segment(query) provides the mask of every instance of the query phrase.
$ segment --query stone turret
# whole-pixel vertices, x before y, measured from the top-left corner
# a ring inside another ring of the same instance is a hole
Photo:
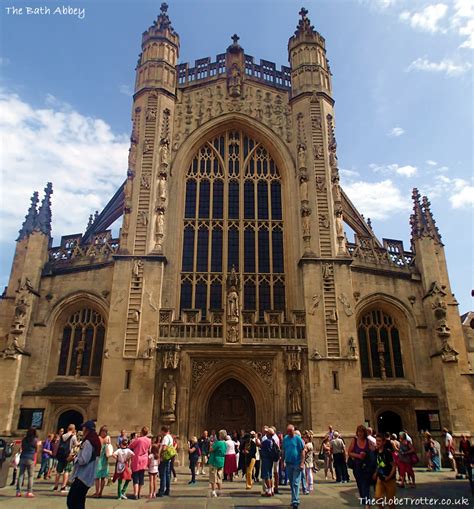
[[[17,240],[18,241],[22,240],[28,237],[33,231],[36,226],[36,221],[38,213],[37,209],[37,205],[39,201],[38,194],[36,190],[31,197],[31,204],[20,231]]]
[[[307,16],[308,10],[302,7],[299,13],[301,17],[294,35],[289,39],[288,46],[289,60],[291,68],[292,96],[293,97],[306,92],[323,91],[331,95],[332,91],[331,76],[327,58],[326,59],[325,39],[315,30]]]
[[[52,218],[51,207],[51,196],[53,192],[52,183],[47,183],[47,184],[44,190],[45,191],[45,195],[40,206],[36,220],[35,230],[39,231],[43,233],[48,236],[52,235],[51,234],[51,222]]]

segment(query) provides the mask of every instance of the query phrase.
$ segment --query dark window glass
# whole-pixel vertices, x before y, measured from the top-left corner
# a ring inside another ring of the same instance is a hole
[[[102,326],[98,326],[96,330],[96,336],[95,341],[94,354],[92,362],[91,372],[91,376],[100,376],[101,372],[101,367],[102,363],[104,342],[105,334],[105,328]]]
[[[402,358],[400,342],[399,333],[397,328],[394,327],[391,329],[392,345],[394,359],[395,371],[395,377],[404,377],[404,372]]]
[[[237,272],[239,269],[239,231],[235,228],[231,228],[228,232],[228,270],[231,270],[233,266]]]
[[[239,219],[239,183],[233,179],[229,184],[229,202],[228,206],[229,210],[228,211],[229,219]]]
[[[270,273],[269,242],[269,233],[266,229],[261,229],[258,233],[258,257],[259,273]]]
[[[268,208],[268,185],[266,181],[258,181],[258,219],[269,219]]]
[[[200,183],[199,209],[199,218],[209,218],[210,200],[210,182],[207,180],[202,180]]]
[[[393,377],[390,346],[388,332],[386,327],[382,327],[380,330],[380,335],[381,341],[384,346],[384,350],[385,370],[386,376],[390,378]]]
[[[222,288],[221,284],[217,281],[215,281],[211,284],[210,293],[210,308],[215,310],[223,308],[222,307]]]
[[[197,259],[196,262],[197,268],[197,272],[207,272],[208,268],[208,250],[209,232],[207,228],[201,228],[198,233]]]
[[[74,376],[76,372],[77,356],[77,349],[82,333],[82,329],[79,325],[79,327],[74,328],[73,337],[73,343],[72,350],[71,361],[69,369],[69,376]]]
[[[253,229],[249,228],[245,230],[244,237],[244,272],[255,273],[255,233]]]
[[[183,257],[182,270],[185,272],[193,272],[194,243],[194,230],[192,226],[186,226],[184,234],[183,253]]]
[[[372,376],[375,377],[380,378],[381,374],[379,356],[378,352],[377,337],[377,331],[375,327],[370,327],[369,332],[370,345],[370,349],[372,364]]]
[[[207,303],[207,285],[203,282],[198,282],[196,286],[195,303],[195,308],[201,310],[202,317],[206,317]]]
[[[283,273],[284,271],[283,241],[283,235],[282,231],[277,230],[273,230],[272,235],[272,239],[273,271],[275,273]]]
[[[43,425],[44,409],[30,408],[21,408],[19,418],[18,425],[18,429],[28,429],[34,427],[37,429],[42,429]]]
[[[255,219],[255,213],[254,190],[254,182],[250,180],[246,180],[244,186],[244,219]]]
[[[212,246],[211,269],[212,272],[222,272],[222,257],[223,239],[223,235],[222,230],[218,228],[214,228],[212,232]]]
[[[223,219],[223,183],[220,179],[213,182],[213,219]]]
[[[196,210],[196,180],[188,180],[186,186],[186,193],[185,216],[187,218],[194,218]]]
[[[371,377],[370,371],[369,360],[369,354],[367,344],[366,329],[363,327],[359,327],[358,331],[359,349],[360,358],[361,364],[362,377],[367,378]]]
[[[81,369],[81,376],[89,376],[90,363],[92,352],[94,336],[94,329],[92,326],[88,326],[85,331],[85,342],[83,355]]]
[[[256,310],[256,288],[254,283],[250,281],[249,281],[244,284],[244,309],[249,310]]]
[[[285,288],[283,283],[281,282],[277,282],[274,286],[274,309],[277,310],[281,310],[281,311],[285,309]]]
[[[66,375],[69,352],[72,330],[70,326],[66,326],[63,331],[63,335],[61,345],[58,370],[58,375]]]
[[[271,309],[270,292],[270,287],[267,281],[262,281],[259,286],[259,304],[260,318],[263,318],[263,311],[268,311]]]
[[[280,182],[274,180],[271,184],[271,199],[272,215],[272,219],[277,220],[282,220],[281,194],[281,187]]]
[[[180,309],[190,309],[192,306],[192,287],[191,282],[187,281],[183,281],[181,285],[181,296]]]

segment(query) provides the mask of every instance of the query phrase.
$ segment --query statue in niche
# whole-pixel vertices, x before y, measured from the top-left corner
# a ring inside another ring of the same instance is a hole
[[[28,307],[29,305],[25,295],[26,290],[23,286],[19,291],[19,295],[16,302],[14,314],[13,326],[13,330],[17,332],[19,331],[23,331],[25,325]]]
[[[131,210],[132,200],[132,194],[134,173],[130,168],[127,172],[127,179],[124,188],[124,206],[125,210]]]
[[[167,199],[167,180],[165,176],[161,174],[158,178],[157,185],[157,199],[163,204],[165,204]]]
[[[148,224],[148,215],[146,211],[143,210],[139,212],[139,217],[138,215],[139,221],[145,228]]]
[[[164,214],[165,212],[163,208],[158,208],[156,217],[155,222],[155,248],[158,252],[162,252],[164,238],[165,234],[165,221]]]
[[[298,169],[306,169],[306,147],[302,142],[298,147]]]
[[[27,356],[31,356],[31,353],[25,350],[19,343],[18,339],[18,335],[12,334],[8,334],[6,338],[7,340],[7,346],[4,350],[0,351],[0,357],[6,359],[17,359],[21,355]]]
[[[159,156],[159,165],[160,173],[167,175],[168,173],[170,153],[169,152],[169,139],[162,139],[160,143]]]
[[[156,109],[148,109],[146,113],[146,120],[149,121],[156,120]]]
[[[311,213],[311,209],[310,208],[305,206],[301,208],[302,221],[303,237],[308,237],[308,239],[311,235],[310,218]]]
[[[308,200],[308,178],[306,172],[300,174],[300,191],[301,201],[303,202],[307,202]]]
[[[129,169],[133,169],[135,167],[136,161],[137,149],[137,145],[135,141],[132,141],[129,151],[128,163]]]
[[[241,71],[236,63],[234,63],[231,68],[228,75],[228,89],[230,97],[239,97],[242,92],[242,80]]]
[[[325,190],[325,181],[323,176],[316,176],[315,183],[316,181],[316,187],[317,191],[322,192]]]
[[[290,381],[288,385],[288,409],[290,415],[296,415],[302,413],[302,392],[300,384],[297,377],[293,377]]]
[[[337,203],[341,202],[341,191],[339,181],[340,180],[339,175],[337,168],[332,172],[331,183],[332,181],[332,186],[333,198],[336,204]]]
[[[332,264],[328,263],[324,263],[322,267],[322,272],[323,278],[324,280],[328,280],[333,277],[334,273]]]
[[[154,350],[155,352],[156,346],[156,340],[151,336],[147,336],[146,343],[147,341],[147,348],[146,346],[145,357],[147,358],[151,358],[153,355]]]
[[[128,233],[130,222],[130,211],[128,210],[124,210],[123,218],[122,229],[121,231],[123,235],[127,235]]]
[[[174,415],[176,409],[177,391],[177,387],[172,374],[169,374],[167,380],[163,382],[161,394],[161,410],[163,415]]]
[[[132,275],[134,279],[140,279],[140,271],[143,267],[143,263],[141,260],[137,259],[135,259],[133,264],[132,271]]]
[[[336,234],[338,239],[340,238],[344,238],[343,214],[343,210],[341,206],[339,206],[335,214],[336,218],[335,223],[336,221]]]
[[[143,152],[144,154],[148,153],[152,151],[152,143],[149,139],[145,139],[144,142],[143,148]]]
[[[227,314],[228,320],[233,321],[238,321],[240,316],[239,301],[239,295],[234,287],[232,287],[229,292],[227,298]]]

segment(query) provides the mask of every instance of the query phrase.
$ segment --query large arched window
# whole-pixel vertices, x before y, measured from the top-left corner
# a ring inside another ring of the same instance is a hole
[[[69,376],[76,376],[74,375],[99,377],[101,372],[105,333],[105,324],[102,315],[93,309],[89,308],[83,308],[70,315],[64,327],[62,337],[58,369],[58,375]]]
[[[359,320],[358,325],[358,331],[359,349],[361,364],[362,377],[367,378],[383,378],[404,377],[399,330],[395,321],[389,314],[381,310],[373,310],[363,315]]]
[[[266,310],[285,310],[285,292],[281,190],[280,175],[275,163],[263,145],[240,131],[228,131],[201,145],[187,172],[181,282],[181,294],[180,309],[200,309],[203,317],[210,310],[223,308],[223,294],[226,274],[234,267],[241,276],[243,309],[257,312],[261,319]]]

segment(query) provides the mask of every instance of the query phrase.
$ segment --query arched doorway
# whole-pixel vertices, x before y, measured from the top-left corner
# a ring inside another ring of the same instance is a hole
[[[377,431],[381,433],[389,432],[398,434],[403,428],[402,425],[402,420],[399,414],[392,411],[384,411],[378,416],[377,421]]]
[[[58,419],[57,429],[65,428],[63,429],[67,431],[67,427],[71,424],[75,424],[76,430],[80,430],[80,425],[84,422],[83,415],[79,412],[75,410],[68,410],[62,413],[61,413]]]
[[[229,431],[238,430],[243,430],[250,431],[255,429],[256,420],[255,417],[255,405],[253,397],[247,388],[240,382],[234,379],[228,379],[216,388],[209,401],[206,416],[206,427],[210,430],[215,429],[216,431],[220,429],[225,429]]]

